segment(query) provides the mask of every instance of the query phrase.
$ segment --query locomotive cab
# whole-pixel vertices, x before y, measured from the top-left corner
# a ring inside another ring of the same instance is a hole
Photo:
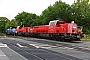
[[[56,27],[60,27],[60,24],[64,24],[66,22],[62,21],[57,21],[56,26]]]
[[[53,20],[55,21],[50,21],[49,26],[49,33],[53,36],[56,38],[54,39],[58,38],[59,40],[59,37],[64,39],[68,39],[67,40],[69,39],[74,40],[78,40],[76,41],[80,40],[81,36],[80,36],[82,33],[81,29],[78,29],[78,27],[76,23],[75,24],[73,20],[71,23],[66,23],[66,21],[64,20]],[[80,31],[80,32],[79,33],[79,31]],[[80,35],[79,36],[79,34],[80,34]],[[71,40],[69,40],[69,41],[70,41]]]

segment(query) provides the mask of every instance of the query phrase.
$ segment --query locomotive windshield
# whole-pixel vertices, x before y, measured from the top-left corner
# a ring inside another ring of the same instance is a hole
[[[16,27],[10,27],[10,29],[14,29],[15,28],[16,30]]]
[[[62,21],[57,21],[57,24],[64,24],[64,22]]]

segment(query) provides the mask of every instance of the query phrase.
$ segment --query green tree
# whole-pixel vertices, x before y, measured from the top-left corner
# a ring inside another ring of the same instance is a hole
[[[37,19],[33,20],[32,25],[32,26],[36,26],[41,25],[45,22],[43,21],[41,16],[40,15]]]
[[[71,7],[72,9],[72,15],[71,19],[73,20],[79,25],[83,26],[85,28],[82,30],[85,30],[83,31],[87,33],[90,32],[90,7],[89,0],[76,0],[78,1],[74,1],[74,5],[73,3]]]
[[[42,21],[46,22],[43,24],[48,24],[49,21],[53,20],[62,19],[69,20],[70,19],[71,11],[70,12],[71,8],[70,5],[65,3],[66,2],[62,2],[61,0],[58,1],[57,0],[53,6],[50,5],[47,9],[46,9],[42,12],[41,17],[42,15]]]
[[[10,20],[6,23],[5,28],[6,29],[12,26],[15,27],[19,26],[18,25],[16,20],[14,19],[13,18],[10,22]]]
[[[10,21],[9,19],[5,26],[5,30],[6,29],[10,27]]]
[[[5,26],[7,22],[9,19],[5,17],[0,17],[0,33],[4,33],[5,31]]]
[[[38,16],[35,14],[34,14],[26,12],[20,12],[22,13],[17,13],[19,14],[15,16],[15,18],[18,23],[19,26],[21,23],[27,25],[27,26],[32,25],[34,19],[35,20]]]

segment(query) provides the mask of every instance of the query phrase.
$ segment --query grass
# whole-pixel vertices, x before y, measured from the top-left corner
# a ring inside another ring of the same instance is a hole
[[[82,38],[81,40],[88,41],[90,41],[90,34],[86,34],[86,38]]]

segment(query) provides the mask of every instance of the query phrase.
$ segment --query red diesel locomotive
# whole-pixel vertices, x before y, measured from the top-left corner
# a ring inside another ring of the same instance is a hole
[[[70,22],[72,23],[66,23],[66,21],[64,20],[52,20],[54,21],[50,21],[49,24],[50,25],[33,26],[34,27],[24,27],[26,26],[22,25],[23,26],[16,29],[16,34],[19,35],[31,36],[36,37],[44,38],[48,38],[56,40],[65,41],[80,41],[80,39],[82,36],[81,37],[82,33],[82,29],[78,28],[77,24],[73,22],[75,21]]]
[[[22,36],[29,36],[30,31],[31,27],[29,25],[28,27],[23,25],[19,26],[18,26],[15,31],[15,35]]]

